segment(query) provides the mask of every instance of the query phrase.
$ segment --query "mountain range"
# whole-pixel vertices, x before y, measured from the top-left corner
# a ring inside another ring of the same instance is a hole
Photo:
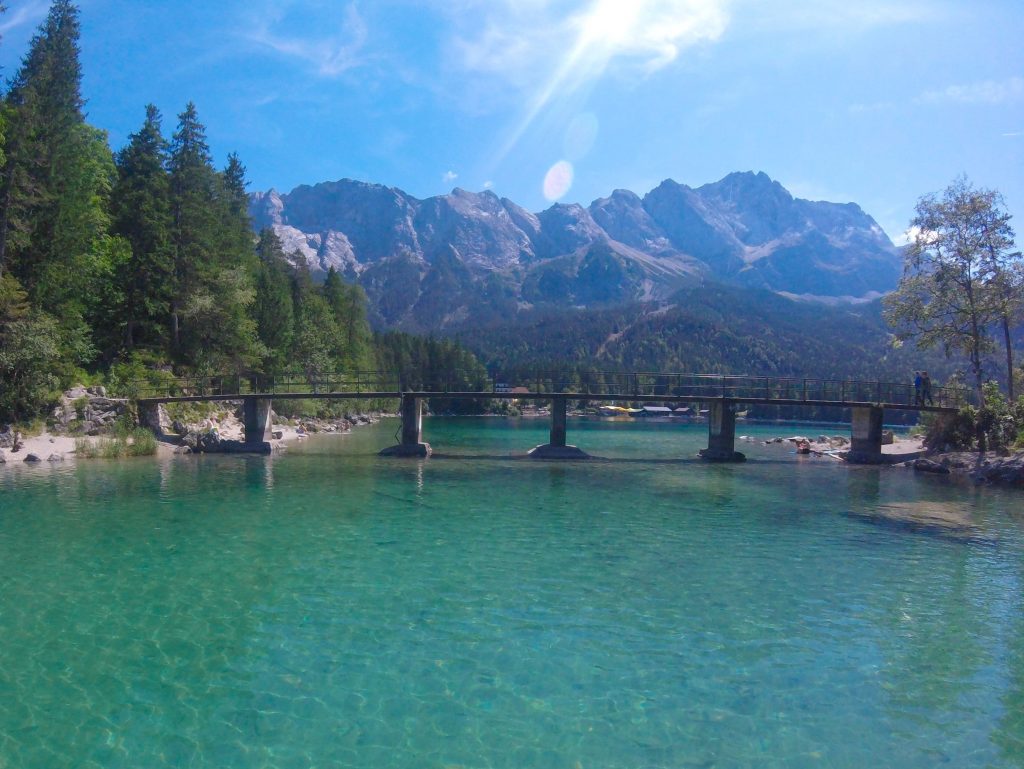
[[[896,287],[901,267],[900,253],[874,219],[853,203],[839,204],[798,199],[763,173],[744,172],[695,188],[668,179],[642,197],[621,189],[588,205],[556,204],[536,214],[490,191],[475,193],[457,189],[446,195],[420,200],[396,188],[350,180],[300,186],[285,195],[272,190],[251,195],[250,212],[255,229],[273,228],[296,263],[304,262],[314,277],[322,277],[331,267],[366,289],[374,325],[417,331],[441,331],[514,317],[521,312],[547,308],[598,308],[668,300],[682,289],[710,281],[834,303],[872,299]]]

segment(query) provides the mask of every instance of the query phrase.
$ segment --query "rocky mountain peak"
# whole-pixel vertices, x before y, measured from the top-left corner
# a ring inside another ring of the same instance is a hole
[[[665,298],[696,274],[724,282],[806,296],[860,297],[890,290],[899,278],[900,257],[883,231],[858,205],[799,200],[765,173],[739,172],[695,189],[668,178],[643,197],[621,188],[585,207],[575,203],[556,204],[536,214],[489,190],[475,192],[456,187],[448,194],[420,200],[396,188],[348,179],[298,187],[285,195],[272,190],[251,196],[254,227],[273,226],[288,249],[317,275],[332,267],[357,278],[367,290],[377,323],[427,331],[454,321],[511,314],[532,303],[585,305]]]

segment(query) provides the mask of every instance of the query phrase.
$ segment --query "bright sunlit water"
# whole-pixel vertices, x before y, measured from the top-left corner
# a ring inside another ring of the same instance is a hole
[[[1024,767],[1024,496],[975,488],[902,470],[855,467],[797,457],[786,448],[744,444],[751,461],[741,465],[707,465],[691,458],[706,439],[706,427],[569,422],[570,443],[613,460],[560,464],[510,458],[545,440],[546,422],[437,418],[426,422],[426,437],[443,455],[426,461],[378,459],[374,452],[392,442],[395,422],[316,440],[276,457],[192,457],[0,469],[0,768],[99,767],[489,767],[565,769],[661,767]],[[966,510],[977,528],[963,535],[884,524],[872,515],[893,505]],[[761,437],[807,430],[743,427]]]

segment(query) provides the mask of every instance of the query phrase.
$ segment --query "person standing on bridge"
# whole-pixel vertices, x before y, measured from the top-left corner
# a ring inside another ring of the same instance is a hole
[[[922,388],[923,382],[922,373],[919,371],[915,371],[914,382],[914,405],[922,405]]]
[[[927,371],[923,371],[921,377],[921,405],[924,405],[926,399],[929,405],[934,405],[931,389],[931,380]]]

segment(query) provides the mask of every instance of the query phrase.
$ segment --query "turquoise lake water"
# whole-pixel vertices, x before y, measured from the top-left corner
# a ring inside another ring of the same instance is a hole
[[[0,769],[87,767],[489,767],[567,769],[662,767],[1023,767],[1024,758],[1024,495],[917,477],[904,469],[856,467],[795,456],[788,448],[744,444],[750,462],[711,466],[691,458],[707,439],[704,426],[570,421],[569,441],[612,460],[556,464],[510,458],[547,439],[544,420],[428,419],[424,431],[441,456],[425,461],[379,459],[374,452],[392,443],[396,421],[312,441],[276,457],[200,457],[84,462],[57,468],[0,468]],[[976,528],[963,535],[895,526],[875,516],[892,508],[967,511]],[[834,431],[818,428],[740,427],[757,437]]]

